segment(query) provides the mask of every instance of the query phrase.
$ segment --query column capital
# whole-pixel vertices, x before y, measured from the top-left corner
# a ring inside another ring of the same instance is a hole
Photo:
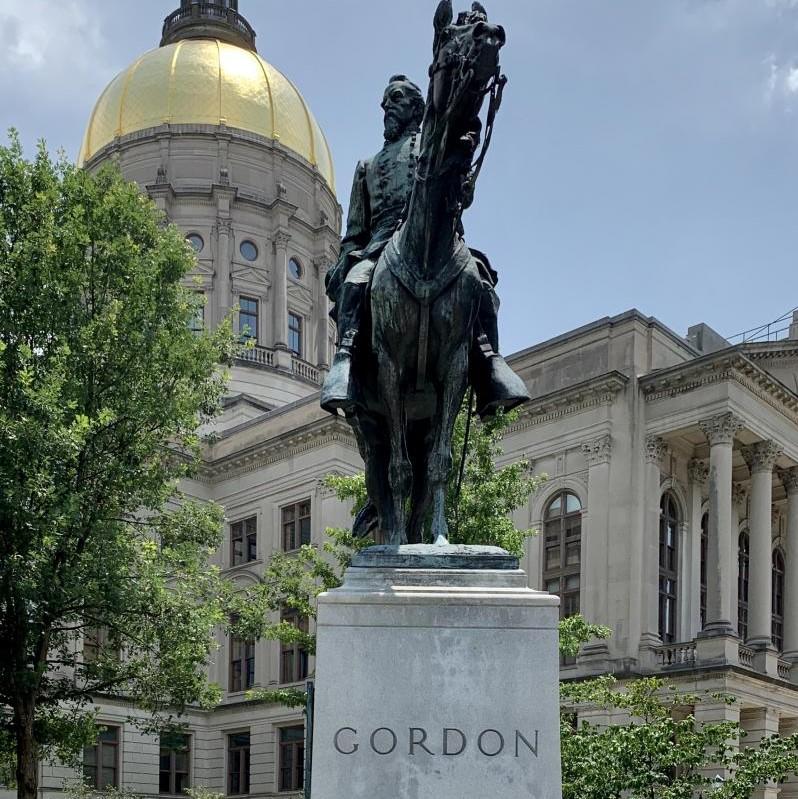
[[[698,425],[709,441],[710,445],[723,444],[729,444],[733,443],[736,433],[745,427],[744,423],[736,416],[733,413],[729,412],[700,421]]]
[[[779,476],[788,496],[798,493],[798,467],[793,467],[786,470],[779,470]]]
[[[589,466],[607,463],[610,461],[612,452],[612,437],[608,434],[582,444],[581,449],[587,461]]]
[[[734,505],[740,505],[744,503],[747,497],[748,493],[745,487],[738,483],[732,484],[732,501]]]
[[[292,236],[289,231],[284,229],[280,229],[273,234],[272,240],[278,248],[279,247],[285,248],[291,240]]]
[[[706,463],[694,458],[688,462],[688,476],[690,483],[702,485],[707,481],[709,473],[709,468]]]
[[[226,217],[217,217],[217,229],[218,233],[230,236],[233,228],[231,219]]]
[[[742,449],[743,455],[752,473],[765,472],[771,472],[778,457],[782,454],[783,450],[779,445],[770,440],[760,442]]]
[[[645,441],[645,454],[647,463],[659,464],[667,452],[667,445],[663,438],[656,436],[648,436]]]
[[[332,265],[329,259],[325,256],[321,256],[314,258],[312,262],[318,271],[319,275],[322,280],[332,266]]]

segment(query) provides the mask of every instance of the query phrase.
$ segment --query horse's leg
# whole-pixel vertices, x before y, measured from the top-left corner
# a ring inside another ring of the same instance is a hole
[[[431,531],[435,545],[448,543],[448,528],[445,511],[445,500],[447,483],[453,460],[451,450],[454,425],[463,400],[466,384],[468,348],[464,345],[449,362],[443,376],[441,393],[439,403],[439,417],[435,440],[429,456],[428,472],[433,504]]]
[[[390,442],[390,453],[388,471],[392,501],[392,516],[390,525],[384,531],[388,544],[399,545],[407,543],[407,512],[406,507],[412,481],[412,467],[408,456],[405,435],[405,417],[398,368],[387,356],[379,366],[378,381],[386,412]]]
[[[377,415],[363,411],[359,411],[347,417],[356,437],[361,455],[365,464],[365,480],[368,497],[375,507],[379,521],[378,534],[384,535],[383,530],[392,529],[386,525],[393,525],[393,503],[390,482],[388,478],[388,444],[384,431],[384,420]]]
[[[411,512],[408,533],[408,544],[419,544],[423,542],[423,528],[431,503],[432,497],[427,472],[427,455],[431,448],[430,431],[429,421],[417,421],[411,426],[408,438],[408,447],[413,470],[413,486],[411,500]]]

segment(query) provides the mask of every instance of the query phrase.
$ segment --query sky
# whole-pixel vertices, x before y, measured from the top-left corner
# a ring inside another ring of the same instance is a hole
[[[704,321],[726,337],[767,322],[798,306],[796,207],[798,203],[798,0],[483,0],[492,19],[508,31],[501,64],[510,81],[473,206],[464,218],[468,243],[488,253],[500,276],[502,350],[508,354],[595,320],[635,307],[684,335],[689,325]],[[435,0],[240,0],[240,10],[257,29],[259,53],[296,82],[326,133],[335,161],[340,202],[345,208],[355,161],[377,152],[383,140],[379,102],[389,75],[402,71],[424,86],[430,59]],[[107,83],[143,52],[158,45],[162,19],[180,4],[173,0],[0,0],[0,129],[17,127],[29,155],[40,138],[75,159],[92,106]]]

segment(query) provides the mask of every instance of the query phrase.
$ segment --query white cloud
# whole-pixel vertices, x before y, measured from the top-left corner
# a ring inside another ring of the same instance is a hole
[[[0,39],[2,43],[0,50],[0,70],[14,70],[16,77],[23,73],[43,72],[56,78],[68,79],[75,70],[86,71],[94,67],[105,49],[105,42],[96,15],[92,14],[88,3],[77,0],[63,0],[56,2],[49,0],[29,0],[22,4],[14,0],[0,0]]]
[[[772,55],[765,59],[764,64],[768,74],[765,83],[764,94],[766,103],[775,109],[790,110],[798,104],[798,66],[795,62],[787,63],[781,63]]]

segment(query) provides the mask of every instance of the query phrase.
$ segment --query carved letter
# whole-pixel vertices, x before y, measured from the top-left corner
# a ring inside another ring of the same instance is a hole
[[[425,746],[425,742],[427,739],[427,732],[422,728],[409,728],[409,734],[410,738],[409,745],[409,755],[412,756],[415,754],[415,747],[418,746],[429,754],[434,756],[435,753],[433,752]],[[421,733],[421,740],[416,740],[416,736],[415,733]]]
[[[460,730],[456,728],[444,728],[443,733],[443,755],[448,756],[457,756],[462,754],[466,748],[467,742],[465,734]],[[449,733],[455,733],[460,736],[460,748],[456,751],[449,751]]]
[[[396,734],[391,729],[383,727],[375,730],[370,737],[370,745],[372,750],[379,755],[389,755],[395,751],[398,742]],[[381,732],[385,732],[389,733],[392,739],[392,746],[386,751],[381,751],[376,748],[375,741],[376,735]]]
[[[334,748],[340,753],[344,755],[351,755],[358,751],[360,745],[352,741],[352,749],[348,751],[345,751],[340,747],[339,738],[342,732],[348,731],[356,735],[358,731],[350,727],[344,727],[337,731],[334,738]]]
[[[520,731],[516,730],[515,747],[515,757],[519,758],[519,740],[523,742],[536,757],[538,756],[538,743],[539,731],[535,729],[535,742],[534,747]]]
[[[484,755],[488,757],[494,757],[498,755],[503,751],[505,742],[501,733],[496,730],[489,729],[482,732],[479,737],[478,744],[479,751]],[[492,733],[497,736],[499,740],[499,746],[497,750],[491,753],[485,750],[483,746],[483,740],[485,736]]]

